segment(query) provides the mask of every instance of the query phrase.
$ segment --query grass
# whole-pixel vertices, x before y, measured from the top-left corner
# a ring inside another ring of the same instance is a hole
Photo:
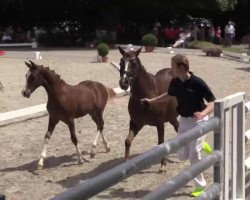
[[[215,47],[222,49],[224,51],[232,52],[237,53],[247,53],[249,56],[250,52],[250,49],[249,48],[245,48],[229,47],[225,47],[222,45],[214,44],[209,42],[201,41],[192,41],[189,43],[189,47],[191,48],[198,49],[204,49],[208,48]]]

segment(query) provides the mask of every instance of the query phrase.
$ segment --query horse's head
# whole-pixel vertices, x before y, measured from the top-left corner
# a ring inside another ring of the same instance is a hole
[[[119,84],[122,89],[127,90],[129,86],[131,86],[134,81],[134,80],[136,77],[140,67],[140,62],[138,57],[140,53],[142,48],[139,49],[135,51],[136,50],[130,50],[127,52],[120,47],[119,46],[119,50],[123,57],[121,58],[120,63],[120,79]]]
[[[43,80],[44,80],[42,72],[42,68],[38,65],[31,61],[30,62],[30,63],[25,62],[26,65],[29,69],[26,75],[25,74],[26,82],[24,89],[22,91],[22,95],[25,97],[29,98],[32,93],[40,86],[43,84]]]

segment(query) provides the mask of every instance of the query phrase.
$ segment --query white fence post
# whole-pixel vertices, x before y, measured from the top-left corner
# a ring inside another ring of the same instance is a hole
[[[244,94],[244,99],[239,105],[238,103],[237,122],[237,132],[235,132],[235,133],[237,140],[237,175],[236,194],[236,198],[246,199],[245,198],[245,96]]]
[[[245,92],[240,92],[222,99],[215,102],[215,116],[221,119],[219,128],[215,131],[214,140],[214,148],[223,152],[224,156],[224,160],[220,163],[220,167],[215,165],[214,170],[214,182],[221,184],[222,193],[219,200],[226,200],[230,199],[234,200],[239,199],[245,199],[245,133]],[[231,196],[229,194],[231,190]],[[230,135],[231,137],[231,143],[230,140]]]

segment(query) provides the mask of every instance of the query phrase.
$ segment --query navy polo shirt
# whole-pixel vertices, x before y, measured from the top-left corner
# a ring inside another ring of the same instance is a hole
[[[207,107],[204,101],[204,99],[208,102],[215,101],[215,98],[212,92],[204,80],[196,76],[191,72],[188,72],[192,75],[187,80],[183,81],[181,79],[177,78],[172,79],[169,88],[168,94],[177,98],[178,105],[177,107],[177,111],[181,116],[185,117],[189,117],[193,116],[193,113],[198,111],[200,112],[204,110]]]

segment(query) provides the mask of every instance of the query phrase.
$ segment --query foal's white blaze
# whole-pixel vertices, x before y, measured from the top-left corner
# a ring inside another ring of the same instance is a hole
[[[134,137],[134,133],[131,129],[128,136],[127,135],[127,140],[131,142],[133,141]]]
[[[30,70],[28,70],[27,74],[24,76],[26,77],[24,89],[25,90],[30,89],[26,87],[28,87],[28,81],[29,77],[31,74]]]
[[[127,72],[128,70],[129,62],[125,62],[125,64],[124,71]],[[123,78],[127,77],[126,76],[125,72],[123,75]]]

